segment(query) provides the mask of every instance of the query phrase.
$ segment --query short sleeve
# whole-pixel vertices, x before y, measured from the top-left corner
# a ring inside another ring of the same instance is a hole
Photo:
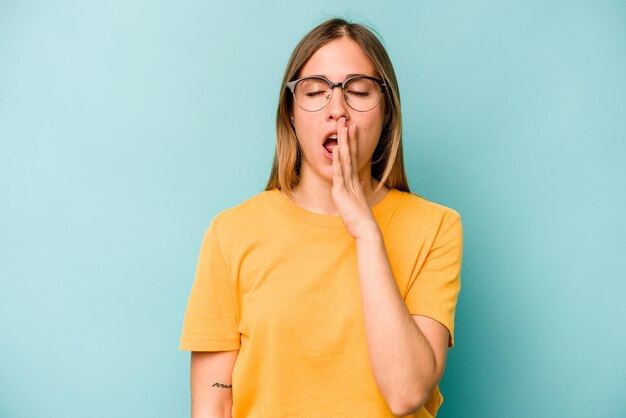
[[[454,319],[457,301],[460,288],[460,275],[462,255],[462,226],[459,214],[453,210],[449,210],[444,214],[430,249],[421,267],[415,271],[410,279],[409,289],[405,301],[410,314],[427,316],[441,323],[448,329],[450,336],[448,347],[454,347]]]
[[[237,318],[231,285],[223,253],[220,247],[215,228],[215,218],[205,233],[200,251],[194,282],[187,306],[180,343],[180,350],[199,351],[226,351],[239,349],[240,343],[240,334],[238,330]]]

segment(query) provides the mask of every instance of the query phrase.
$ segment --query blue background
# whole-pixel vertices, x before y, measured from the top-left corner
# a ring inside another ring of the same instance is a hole
[[[462,288],[458,306],[456,347],[450,351],[442,388],[445,398],[439,417],[626,417],[625,255],[626,251],[626,4],[621,1],[428,1],[270,2],[136,1],[0,1],[0,417],[177,417],[189,415],[188,353],[178,351],[180,330],[202,236],[213,215],[260,192],[267,181],[274,149],[274,118],[281,77],[291,50],[309,28],[336,14],[373,25],[382,35],[398,74],[403,103],[406,166],[412,191],[461,212],[466,233]]]

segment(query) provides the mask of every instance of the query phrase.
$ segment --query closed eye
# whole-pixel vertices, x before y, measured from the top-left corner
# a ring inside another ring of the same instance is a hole
[[[309,97],[313,97],[325,94],[327,92],[323,91],[316,91],[314,92],[309,92],[305,93],[305,96]]]
[[[366,91],[367,92],[363,92],[355,91],[352,90],[347,92],[349,93],[347,94],[351,95],[363,97],[369,96],[370,93]]]

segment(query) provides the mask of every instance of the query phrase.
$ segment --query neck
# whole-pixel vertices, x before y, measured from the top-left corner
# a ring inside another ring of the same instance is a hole
[[[307,210],[324,215],[333,216],[338,216],[338,212],[334,203],[331,192],[332,188],[332,180],[329,182],[324,179],[317,176],[308,176],[303,172],[299,183],[293,191],[291,200],[297,205]],[[388,190],[384,185],[378,192],[374,193],[379,182],[370,175],[369,171],[361,175],[360,173],[359,177],[364,195],[370,207],[376,205],[386,194]]]

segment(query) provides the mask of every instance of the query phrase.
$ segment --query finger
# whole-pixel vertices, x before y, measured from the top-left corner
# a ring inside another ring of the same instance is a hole
[[[358,175],[358,169],[359,171],[357,153],[358,149],[357,132],[356,125],[351,125],[348,131],[348,135],[350,148],[350,152],[352,167],[355,173]]]
[[[339,149],[339,145],[335,145],[332,150],[333,158],[333,184],[334,184],[340,181],[343,181],[343,172],[341,169],[341,165]]]
[[[348,142],[348,129],[345,125],[345,118],[340,118],[338,125],[338,145],[341,151],[340,156],[340,160],[345,181],[348,182],[352,174],[351,159],[350,154],[350,150]]]
[[[333,146],[332,152],[333,160],[332,158],[333,178],[333,187],[339,187],[343,185],[343,176],[341,164],[340,159],[340,154],[339,145]]]

